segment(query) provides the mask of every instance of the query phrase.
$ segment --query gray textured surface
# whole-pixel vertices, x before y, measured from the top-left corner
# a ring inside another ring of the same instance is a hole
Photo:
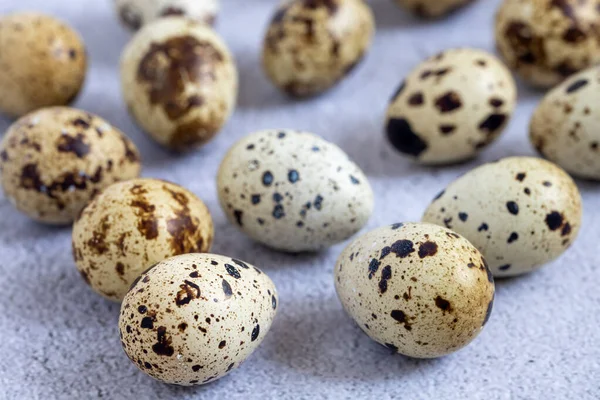
[[[393,153],[382,138],[382,121],[387,100],[403,76],[423,57],[449,46],[473,46],[492,50],[492,17],[498,0],[483,0],[442,23],[424,23],[407,16],[387,0],[372,0],[379,29],[370,56],[342,86],[315,100],[294,103],[279,95],[263,76],[258,63],[261,38],[276,0],[224,0],[218,28],[236,55],[242,80],[237,111],[218,138],[199,152],[178,158],[153,145],[130,121],[120,96],[117,71],[119,53],[129,36],[113,18],[110,0],[0,0],[0,12],[36,8],[69,20],[83,35],[89,47],[91,65],[85,90],[76,105],[103,116],[130,135],[142,151],[145,164],[144,175],[168,179],[188,187],[206,201],[217,223],[214,251],[250,261],[270,274],[280,290],[280,311],[263,345],[241,368],[216,383],[197,388],[175,388],[155,382],[138,371],[121,351],[117,329],[118,307],[93,294],[78,275],[71,259],[69,229],[52,229],[35,224],[17,213],[0,193],[0,399],[109,398],[247,399],[260,398],[297,399],[309,398],[446,399],[597,399],[600,395],[600,283],[598,238],[600,233],[600,187],[578,181],[584,198],[585,220],[578,240],[565,256],[535,274],[497,283],[497,301],[491,320],[477,340],[461,352],[438,360],[422,361],[390,355],[389,351],[370,341],[343,312],[333,289],[332,268],[341,245],[318,255],[288,256],[254,245],[227,223],[217,203],[214,175],[227,147],[246,133],[263,128],[288,127],[310,130],[338,143],[365,169],[376,193],[376,212],[368,228],[399,221],[418,220],[430,199],[451,179],[484,161],[510,155],[533,154],[526,137],[527,122],[539,95],[522,89],[519,109],[506,134],[475,162],[445,169],[430,169],[413,166]],[[0,118],[0,128],[3,132],[10,122]]]

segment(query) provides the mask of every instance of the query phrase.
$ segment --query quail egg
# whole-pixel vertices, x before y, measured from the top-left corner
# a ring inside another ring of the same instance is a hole
[[[119,323],[121,342],[126,353],[133,363],[145,373],[162,382],[181,385],[204,384],[220,378],[241,365],[261,343],[269,330],[276,313],[278,301],[276,288],[268,276],[256,268],[240,260],[214,254],[187,254],[173,257],[163,261],[152,267],[135,282],[122,303]]]
[[[498,277],[515,276],[529,272],[557,258],[573,243],[581,226],[582,210],[581,198],[576,185],[567,173],[552,163],[541,159],[528,157],[511,157],[476,168],[456,180],[437,196],[425,212],[423,221],[443,225],[465,237],[483,253],[493,274]]]
[[[228,48],[212,29],[204,25],[182,17],[167,17],[147,25],[138,32],[126,47],[122,56],[121,73],[123,93],[130,112],[139,125],[160,144],[173,150],[180,151],[196,148],[207,142],[216,135],[232,113],[236,101],[238,80],[236,67]]]
[[[145,24],[160,18],[171,16],[184,16],[197,21],[212,25],[216,19],[219,9],[219,0],[114,0],[117,12],[123,24],[132,30],[136,30],[140,28]]]
[[[373,210],[373,194],[367,178],[339,147],[313,134],[289,130],[267,130],[252,134],[237,142],[228,152],[221,164],[217,181],[220,204],[231,222],[253,239],[273,248],[289,252],[316,251],[340,242],[352,236],[366,224]]]
[[[597,66],[573,76],[549,92],[541,102],[537,108],[530,123],[530,139],[534,146],[543,156],[559,165],[572,175],[587,179],[600,180],[600,132],[598,128],[600,120],[600,111],[597,106],[600,101],[600,70]]]
[[[151,265],[175,255],[206,252],[210,250],[214,234],[212,218],[205,204],[191,192],[175,184],[155,179],[135,179],[111,185],[93,200],[82,212],[74,224],[72,237],[73,255],[78,269],[85,281],[98,293],[111,300],[121,301],[134,280]]]
[[[112,183],[137,177],[141,170],[139,154],[135,146],[125,135],[101,118],[85,111],[64,107],[52,107],[38,110],[21,118],[11,126],[0,144],[0,180],[6,196],[19,210],[37,221],[52,224],[70,224],[87,203],[97,194]]]
[[[22,12],[0,16],[0,95],[0,112],[12,117],[20,117],[30,112],[44,107],[68,105],[75,99],[84,83],[87,67],[87,58],[85,46],[79,34],[63,22],[51,16],[28,12]]]
[[[415,68],[400,85],[393,96],[387,111],[386,131],[388,139],[394,148],[404,155],[422,164],[445,164],[458,162],[473,158],[476,154],[495,140],[501,133],[510,119],[515,107],[517,93],[515,83],[508,69],[494,56],[484,51],[466,48],[448,50],[430,58]]]
[[[280,5],[269,25],[263,45],[263,66],[267,75],[276,86],[289,95],[297,97],[304,97],[320,94],[338,83],[353,70],[356,65],[362,60],[371,43],[375,28],[373,15],[368,5],[362,0],[291,0]]]
[[[492,310],[495,289],[492,276],[481,253],[468,241],[451,230],[431,224],[407,223],[399,223],[371,231],[355,240],[340,255],[335,268],[335,286],[339,297],[345,309],[363,331],[374,340],[403,355],[420,358],[434,358],[455,352],[470,343],[481,331],[488,319]]]
[[[438,18],[446,15],[475,1],[476,0],[395,0],[399,5],[410,10],[420,17],[427,18]]]
[[[535,86],[546,88],[554,86],[570,75],[600,62],[600,42],[598,38],[597,28],[600,24],[600,0],[581,1],[577,0],[504,0],[497,12],[495,32],[497,48],[500,54],[511,68],[526,81]]]

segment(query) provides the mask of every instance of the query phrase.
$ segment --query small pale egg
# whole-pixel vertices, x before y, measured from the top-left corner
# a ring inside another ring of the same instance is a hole
[[[134,280],[151,265],[172,256],[188,253],[200,253],[209,251],[214,237],[214,230],[211,216],[205,204],[192,193],[178,185],[157,179],[134,179],[111,185],[89,203],[74,224],[72,238],[73,255],[78,269],[84,279],[96,292],[113,301],[121,301]]]
[[[38,110],[23,117],[14,123],[5,134],[0,146],[0,180],[6,196],[19,210],[37,221],[52,224],[70,224],[88,202],[106,187],[118,181],[134,178],[138,176],[141,168],[138,150],[132,142],[120,131],[101,118],[85,111],[64,107],[53,107]]]
[[[535,147],[543,156],[559,165],[572,175],[586,179],[600,180],[600,131],[598,127],[600,120],[600,111],[597,106],[600,102],[600,69],[596,66],[573,76],[549,92],[539,104],[530,122],[530,140]]]
[[[600,0],[579,1],[573,0],[503,0],[496,16],[495,34],[497,49],[504,60],[521,78],[535,86],[546,88],[554,86],[570,75],[600,62],[600,44],[597,31],[600,21]]]
[[[476,0],[395,0],[398,5],[410,10],[417,15],[424,18],[439,18],[447,15],[465,6],[474,2]]]
[[[226,45],[210,27],[182,17],[167,17],[148,24],[137,33],[125,48],[121,61],[121,77],[123,94],[130,113],[140,126],[161,145],[179,151],[194,149],[209,141],[218,133],[233,111],[237,95],[238,79],[235,63]]]
[[[122,303],[119,323],[121,342],[126,354],[139,369],[154,378],[166,383],[182,385],[200,385],[219,379],[243,363],[266,337],[275,316],[278,303],[277,291],[269,277],[258,269],[240,260],[214,254],[187,254],[173,257],[163,261],[152,267],[135,282]]]
[[[20,117],[30,112],[44,107],[68,105],[75,99],[84,83],[87,67],[87,58],[85,46],[79,34],[66,24],[51,16],[37,13],[12,13],[0,17],[0,95],[0,111],[12,117]]]
[[[517,93],[515,84],[509,70],[494,56],[481,50],[465,48],[447,50],[426,60],[414,69],[400,85],[392,97],[387,111],[386,132],[391,145],[402,154],[422,164],[445,164],[463,161],[474,157],[501,134],[511,117],[515,107]]]
[[[450,230],[432,224],[399,223],[371,231],[353,241],[340,255],[335,268],[335,285],[337,293],[345,309],[363,331],[374,340],[403,355],[420,358],[435,358],[455,352],[470,343],[481,331],[492,311],[495,289],[493,278],[482,255],[469,241]]]
[[[541,159],[528,157],[511,157],[475,168],[453,182],[437,196],[425,212],[423,221],[445,226],[464,236],[480,250],[485,257],[494,276],[500,277],[520,275],[536,269],[560,256],[574,241],[581,225],[582,207],[580,195],[576,185],[568,174],[553,163]]]
[[[184,16],[191,19],[211,25],[215,22],[219,9],[219,0],[114,0],[116,10],[121,20],[125,26],[132,30],[137,30],[144,25],[157,19],[172,16]]]
[[[297,97],[305,97],[319,94],[334,86],[347,76],[362,59],[370,46],[375,29],[372,11],[363,0],[291,0],[280,5],[269,25],[263,45],[263,66],[267,75],[274,84],[285,93]]]
[[[252,134],[237,142],[229,151],[221,163],[217,180],[220,204],[231,222],[253,239],[275,249],[293,252],[320,250],[347,239],[357,232],[366,224],[373,210],[373,194],[367,178],[356,164],[337,146],[313,134],[289,130],[268,130]]]

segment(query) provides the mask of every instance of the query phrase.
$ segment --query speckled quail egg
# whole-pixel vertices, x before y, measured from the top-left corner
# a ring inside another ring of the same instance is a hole
[[[600,102],[600,70],[597,66],[573,76],[547,94],[536,110],[530,123],[530,140],[539,152],[545,157],[561,166],[572,175],[588,179],[600,180],[600,131],[598,127],[600,123],[600,111],[597,106]]]
[[[184,16],[194,20],[212,25],[216,19],[219,9],[219,0],[114,0],[116,9],[119,16],[124,25],[133,30],[137,30],[145,24],[160,18],[171,16]]]
[[[462,161],[472,158],[482,149],[495,140],[502,132],[514,111],[516,100],[516,89],[514,81],[508,69],[495,57],[484,51],[467,48],[448,50],[430,58],[415,68],[401,84],[393,96],[387,111],[386,130],[388,139],[396,150],[420,163],[427,164],[444,164]]]
[[[212,29],[204,25],[182,17],[167,17],[147,25],[138,32],[126,47],[122,56],[121,75],[123,93],[130,112],[139,125],[160,144],[174,150],[181,151],[201,146],[215,136],[232,113],[236,101],[238,81],[236,67],[228,48]]]
[[[155,179],[135,179],[111,185],[99,195],[84,209],[74,225],[72,238],[73,254],[78,269],[85,281],[98,293],[114,301],[121,301],[134,280],[151,265],[175,255],[206,252],[210,250],[214,234],[212,218],[205,204],[191,192],[175,184]]]
[[[570,75],[583,69],[600,62],[600,42],[598,38],[597,28],[600,24],[600,0],[581,1],[577,0],[504,0],[497,13],[495,33],[498,51],[510,67],[516,71],[522,78],[535,86],[544,87],[554,86]]]
[[[276,86],[289,95],[297,97],[304,97],[319,94],[334,86],[350,73],[363,58],[371,43],[374,32],[374,18],[368,5],[363,0],[292,0],[281,4],[270,22],[263,46],[263,67],[267,75]]]
[[[138,150],[132,142],[122,133],[100,117],[81,110],[64,107],[54,107],[39,110],[22,117],[11,126],[0,144],[0,180],[6,196],[19,210],[37,221],[52,224],[67,224],[73,221],[86,204],[100,191],[114,182],[138,177],[141,168]]]
[[[87,68],[87,59],[85,46],[80,36],[69,26],[53,17],[37,13],[15,13],[0,17],[0,97],[0,111],[12,117],[19,117],[42,107],[66,105],[72,102],[78,94],[84,82]]]
[[[163,382],[182,385],[204,384],[222,377],[245,361],[260,344],[269,330],[275,315],[278,302],[276,289],[269,277],[258,269],[242,261],[223,256],[210,254],[187,254],[170,258],[155,265],[135,282],[122,303],[119,324],[122,345],[127,355],[143,372]]]
[[[436,18],[444,16],[475,1],[476,0],[395,0],[399,5],[410,10],[420,17],[427,18]]]
[[[462,235],[477,247],[485,257],[493,274],[498,277],[514,276],[529,272],[558,257],[570,246],[577,236],[581,224],[582,208],[580,194],[573,180],[561,169],[552,163],[538,158],[522,157],[512,157],[481,166],[460,177],[439,194],[427,209],[422,221],[444,225]]]
[[[338,259],[335,270],[335,284],[338,295],[345,309],[363,331],[374,340],[403,355],[420,358],[431,358],[443,356],[463,348],[479,334],[486,323],[492,310],[495,289],[492,276],[482,255],[469,241],[450,230],[432,224],[399,223],[374,230],[358,238],[347,247]]]
[[[275,249],[292,252],[320,250],[351,237],[365,225],[373,210],[373,193],[365,175],[339,147],[313,134],[289,130],[268,130],[252,134],[237,142],[228,152],[221,164],[217,180],[220,203],[230,221],[253,239]]]

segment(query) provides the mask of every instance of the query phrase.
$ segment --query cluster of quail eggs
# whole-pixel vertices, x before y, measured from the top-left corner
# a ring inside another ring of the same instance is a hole
[[[420,358],[438,357],[457,351],[476,338],[492,314],[495,278],[526,274],[556,259],[574,243],[582,220],[581,197],[572,176],[600,181],[600,134],[596,126],[600,69],[591,66],[600,60],[600,46],[594,31],[600,22],[600,1],[505,0],[496,16],[496,38],[500,57],[472,48],[449,49],[424,60],[399,83],[389,103],[384,129],[391,147],[416,163],[442,165],[470,160],[500,137],[516,108],[517,88],[510,69],[535,86],[554,87],[543,99],[530,122],[530,141],[544,158],[511,157],[477,167],[448,185],[427,207],[419,223],[393,223],[355,238],[340,255],[334,270],[335,287],[344,309],[371,338],[397,353]],[[25,215],[46,224],[72,224],[72,251],[77,270],[96,293],[122,304],[119,322],[120,338],[127,356],[145,373],[164,382],[189,386],[217,380],[241,364],[265,338],[280,303],[275,285],[263,271],[239,259],[209,253],[214,237],[213,219],[205,203],[192,192],[174,183],[141,177],[141,155],[126,135],[100,116],[69,107],[85,81],[87,58],[84,42],[72,28],[53,17],[32,13],[16,13],[0,18],[0,92],[0,112],[16,119],[0,143],[0,180],[6,197]],[[374,195],[366,175],[338,146],[314,134],[290,129],[269,129],[250,134],[233,144],[221,163],[216,180],[220,205],[230,222],[250,238],[276,250],[295,253],[319,251],[352,238],[366,225],[374,209]],[[124,98],[132,118],[159,144],[173,151],[188,151],[209,142],[222,128],[235,109],[239,78],[232,53],[213,28],[219,9],[218,0],[115,0],[116,13],[134,35],[123,52],[120,72]],[[262,58],[265,73],[277,88],[293,97],[316,96],[339,84],[364,59],[374,35],[374,16],[363,0],[289,0],[277,7],[265,33]],[[397,0],[398,4],[425,18],[439,18],[468,4],[473,0]]]

